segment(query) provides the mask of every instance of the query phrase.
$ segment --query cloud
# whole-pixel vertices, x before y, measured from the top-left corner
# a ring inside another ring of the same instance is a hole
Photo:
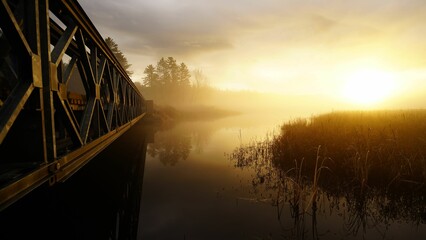
[[[220,38],[211,38],[207,37],[199,38],[179,38],[175,36],[175,38],[162,37],[141,39],[136,39],[125,46],[134,54],[136,53],[149,55],[154,56],[184,56],[188,57],[195,56],[211,51],[216,51],[229,49],[233,47],[232,43],[228,39]]]
[[[222,26],[219,20],[215,20],[216,17],[205,8],[188,10],[188,6],[180,6],[180,8],[174,9],[168,6],[163,9],[161,4],[166,2],[161,0],[158,6],[150,3],[118,4],[112,1],[107,1],[100,4],[90,0],[84,7],[95,24],[103,35],[113,37],[122,49],[127,52],[161,56],[165,54],[192,55],[202,52],[221,50],[232,48],[233,43],[226,31],[226,26]],[[177,5],[175,2],[170,4]]]
[[[358,58],[378,58],[398,68],[426,68],[426,48],[424,44],[426,40],[425,14],[426,6],[423,0],[397,0],[383,1],[362,0],[358,1],[322,0],[305,1],[289,0],[236,0],[232,1],[224,0],[207,1],[193,0],[158,0],[154,1],[126,0],[121,1],[101,0],[81,1],[86,12],[104,37],[111,36],[130,59],[142,59],[146,62],[132,62],[134,68],[144,68],[150,58],[152,64],[161,57],[171,56],[190,65],[201,64],[208,67],[206,73],[214,74],[221,81],[244,81],[248,84],[255,84],[256,76],[248,76],[250,65],[263,62],[279,69],[296,69],[292,75],[296,80],[300,71],[304,78],[309,79],[305,76],[306,68],[314,68],[332,70],[335,65]]]

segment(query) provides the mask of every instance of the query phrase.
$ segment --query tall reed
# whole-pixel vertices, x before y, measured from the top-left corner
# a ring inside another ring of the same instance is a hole
[[[371,186],[392,188],[388,184],[393,180],[392,184],[423,183],[426,178],[426,167],[425,163],[426,149],[426,110],[408,110],[404,111],[339,112],[315,116],[308,119],[297,119],[281,126],[281,134],[274,139],[271,148],[274,165],[284,169],[291,169],[293,160],[305,158],[305,166],[304,173],[317,187],[318,181],[335,181],[350,185],[357,185],[361,190]],[[322,159],[328,158],[327,166],[330,171],[323,180],[319,179],[317,175],[320,147]],[[398,176],[397,180],[393,179]]]

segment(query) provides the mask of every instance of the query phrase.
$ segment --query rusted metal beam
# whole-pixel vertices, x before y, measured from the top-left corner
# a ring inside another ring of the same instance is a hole
[[[64,54],[72,40],[73,37],[77,30],[77,26],[74,24],[72,25],[67,27],[67,28],[60,38],[52,51],[51,56],[52,61],[57,67],[61,61]]]
[[[53,161],[57,157],[55,131],[55,118],[54,114],[55,112],[53,99],[52,84],[51,60],[50,49],[50,36],[49,27],[50,23],[49,10],[49,0],[39,0],[39,11],[40,19],[39,17],[40,41],[40,56],[41,60],[42,82],[42,109],[43,142],[44,144],[44,161]]]
[[[5,27],[1,29],[5,34],[10,42],[14,42],[15,47],[14,49],[31,57],[32,51],[24,35],[19,26],[18,22],[16,21],[15,17],[6,0],[1,0],[2,4],[0,4],[0,20]]]
[[[58,114],[61,115],[65,120],[65,125],[74,143],[77,143],[78,147],[83,145],[83,141],[79,133],[79,125],[78,125],[75,117],[70,108],[68,107],[67,102],[64,101],[59,94],[58,92],[57,94],[58,102],[62,105],[58,107],[57,106]]]
[[[87,94],[94,95],[95,87],[95,76],[92,67],[91,61],[87,52],[85,48],[86,48],[86,41],[85,41],[83,32],[80,30],[77,31],[76,37],[78,48],[80,54],[80,58],[79,59],[83,68],[85,76],[87,82],[88,90]]]
[[[2,143],[9,131],[18,115],[31,94],[34,88],[33,84],[28,82],[20,82],[14,89],[11,93],[11,97],[7,98],[6,102],[4,104],[0,109],[0,144]]]
[[[84,144],[87,143],[88,138],[92,120],[96,105],[96,99],[92,97],[88,99],[88,102],[86,106],[81,124],[80,134],[82,138]]]
[[[78,59],[74,56],[70,61],[67,67],[64,72],[62,80],[62,83],[66,85],[68,84],[70,78],[74,68],[75,68],[77,60]]]

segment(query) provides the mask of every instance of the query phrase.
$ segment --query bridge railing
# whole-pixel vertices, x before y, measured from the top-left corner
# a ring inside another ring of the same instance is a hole
[[[0,9],[0,209],[6,206],[45,182],[53,183],[66,179],[107,146],[145,114],[145,100],[124,70],[80,5],[74,0],[1,0]]]

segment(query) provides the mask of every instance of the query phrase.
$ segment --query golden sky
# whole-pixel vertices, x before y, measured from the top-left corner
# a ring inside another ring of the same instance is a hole
[[[241,89],[288,94],[304,94],[340,96],[342,100],[359,104],[365,104],[369,102],[391,100],[397,98],[409,99],[411,95],[421,96],[426,87],[426,0],[362,0],[352,1],[330,0],[230,0],[203,1],[199,0],[125,0],[121,1],[103,0],[79,1],[95,25],[104,37],[112,37],[118,44],[132,65],[133,81],[141,81],[144,68],[150,64],[155,64],[162,57],[172,56],[179,62],[184,62],[192,69],[201,69],[207,76],[211,85],[224,89]]]

